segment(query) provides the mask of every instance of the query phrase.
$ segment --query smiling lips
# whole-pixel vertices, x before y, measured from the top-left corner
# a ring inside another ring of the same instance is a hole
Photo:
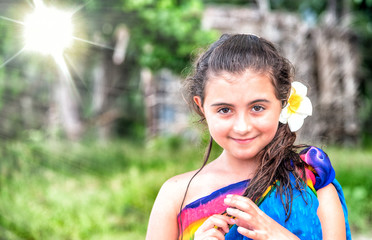
[[[252,137],[254,138],[232,138],[234,141],[240,144],[247,144],[253,141],[256,137]]]

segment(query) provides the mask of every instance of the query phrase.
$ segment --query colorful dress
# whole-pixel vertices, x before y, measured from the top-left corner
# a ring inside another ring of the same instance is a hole
[[[274,187],[269,191],[266,192],[262,199],[258,204],[259,208],[269,216],[294,234],[302,240],[308,240],[313,239],[315,240],[322,239],[322,232],[320,222],[317,215],[317,211],[319,204],[315,190],[321,189],[331,183],[335,186],[344,212],[347,240],[351,239],[347,209],[343,193],[340,185],[335,178],[335,172],[327,155],[320,148],[311,147],[302,151],[300,154],[301,159],[305,161],[310,167],[306,170],[307,179],[306,188],[300,191],[294,187],[295,181],[294,176],[290,175],[291,182],[293,186],[292,210],[289,218],[286,222],[286,214],[280,197],[276,193],[276,188]],[[232,184],[217,190],[212,193],[193,202],[184,207],[178,216],[179,229],[181,229],[182,235],[179,239],[190,240],[194,238],[194,233],[210,215],[223,213],[227,207],[223,201],[227,194],[243,194],[250,181],[248,179],[240,182]],[[237,232],[237,227],[235,224],[225,236],[225,240],[248,240],[249,238],[243,236]]]

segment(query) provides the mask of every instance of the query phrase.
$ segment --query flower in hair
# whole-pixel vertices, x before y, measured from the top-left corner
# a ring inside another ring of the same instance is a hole
[[[286,124],[288,123],[288,125],[291,131],[294,132],[298,130],[302,127],[305,118],[312,115],[312,105],[310,99],[306,97],[307,93],[307,87],[303,84],[299,82],[293,82],[292,84],[291,93],[289,97],[288,102],[281,112],[279,120],[281,123]]]

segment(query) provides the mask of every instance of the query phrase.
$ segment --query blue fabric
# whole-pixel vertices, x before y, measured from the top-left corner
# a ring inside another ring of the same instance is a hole
[[[300,152],[300,156],[303,160],[305,162],[309,165],[314,168],[316,181],[315,180],[314,188],[317,190],[322,188],[326,186],[332,182],[335,178],[335,171],[328,156],[322,149],[314,147],[310,147]]]
[[[276,194],[276,188],[271,192],[260,205],[259,208],[276,221],[294,234],[302,240],[317,240],[322,239],[322,231],[320,221],[317,215],[317,211],[319,203],[317,198],[310,188],[306,186],[305,192],[301,197],[301,192],[294,188],[293,193],[293,202],[291,215],[287,222],[285,222],[285,211],[279,195]],[[344,212],[346,232],[346,240],[352,240],[348,218],[348,212],[343,192],[341,186],[335,178],[332,182],[336,189]],[[235,225],[230,228],[229,233],[225,235],[225,240],[249,240],[250,238],[243,236],[237,232],[237,226]],[[291,178],[293,187],[294,182],[294,178],[292,174]]]
[[[319,203],[317,198],[310,188],[306,186],[302,195],[300,191],[295,188],[293,190],[293,197],[291,217],[285,222],[286,216],[285,211],[280,196],[276,194],[276,188],[271,192],[260,205],[259,208],[274,220],[303,240],[317,240],[322,239],[322,232],[320,222],[317,214],[317,210]],[[251,238],[245,237],[238,233],[236,225],[234,225],[230,230],[228,234],[224,235],[226,240],[247,240]],[[293,188],[295,181],[293,175],[291,175],[291,181]],[[285,201],[284,196],[283,197],[283,201]]]

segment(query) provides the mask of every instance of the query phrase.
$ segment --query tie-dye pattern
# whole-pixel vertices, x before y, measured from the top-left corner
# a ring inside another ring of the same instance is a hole
[[[237,183],[235,183],[217,190],[209,195],[201,198],[187,205],[181,212],[178,216],[179,224],[179,229],[183,229],[183,240],[187,240],[192,239],[195,232],[209,216],[216,214],[221,214],[226,210],[227,206],[224,202],[226,195],[231,194],[235,194],[239,195],[243,194],[250,180],[245,180]]]
[[[318,201],[316,197],[316,190],[326,186],[330,183],[334,184],[339,196],[344,211],[347,240],[351,239],[350,230],[347,217],[347,210],[345,201],[340,184],[335,179],[335,173],[328,157],[320,148],[310,147],[301,152],[300,156],[310,167],[306,170],[307,180],[307,187],[302,193],[296,189],[294,192],[291,217],[285,222],[285,214],[280,196],[277,196],[275,186],[271,191],[267,191],[258,204],[260,209],[276,221],[285,227],[301,239],[322,239],[320,222],[317,215]],[[229,185],[218,190],[187,205],[178,216],[179,227],[182,234],[179,239],[188,240],[193,240],[195,232],[210,215],[223,213],[227,207],[223,202],[227,194],[235,194],[242,195],[250,180],[247,180]],[[249,239],[239,234],[234,225],[225,237],[226,240],[245,240]],[[292,183],[294,183],[294,178],[291,174]]]
[[[310,147],[300,152],[301,159],[305,162],[312,167],[308,168],[313,171],[313,175],[309,174],[312,181],[316,190],[320,189],[326,186],[330,183],[335,179],[335,172],[331,164],[330,160],[328,156],[321,148]],[[315,180],[314,178],[315,175]]]

